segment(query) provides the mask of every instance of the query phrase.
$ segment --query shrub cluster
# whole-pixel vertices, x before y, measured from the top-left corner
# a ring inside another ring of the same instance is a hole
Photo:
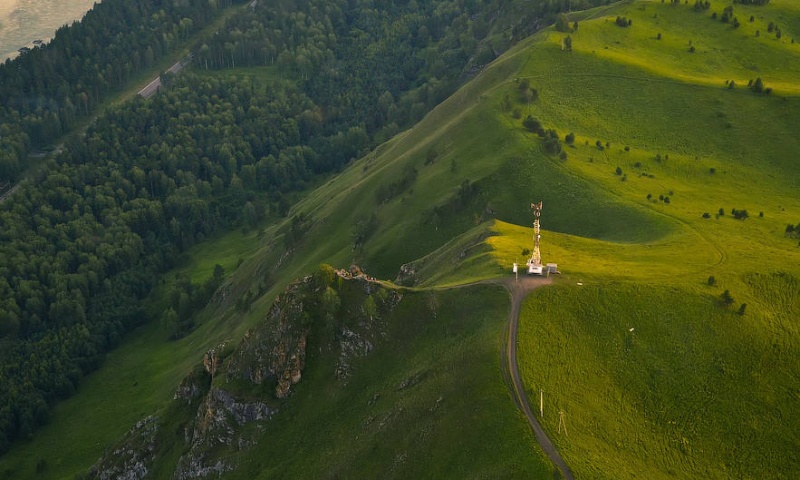
[[[549,129],[545,135],[546,139],[544,145],[547,152],[551,154],[562,154],[562,146],[560,141],[558,135],[557,131],[553,129]]]
[[[622,16],[617,16],[615,20],[615,24],[620,27],[628,27],[632,25],[632,19],[627,19],[626,17]]]
[[[796,224],[798,225],[788,224],[787,225],[785,231],[786,236],[790,237],[791,238],[800,238],[800,223]]]
[[[534,117],[528,115],[522,122],[523,127],[525,127],[529,132],[536,133],[541,136],[545,136],[545,131],[540,121]]]
[[[402,175],[391,182],[380,186],[376,192],[376,201],[379,205],[385,203],[411,187],[418,175],[417,169],[412,165],[408,165],[403,171]]]
[[[568,33],[572,32],[572,28],[570,26],[568,19],[566,15],[562,13],[557,18],[555,24],[555,29],[560,32],[564,32]],[[576,24],[577,26],[577,21]]]
[[[538,100],[539,94],[537,89],[531,87],[528,79],[524,79],[519,83],[518,88],[520,95],[520,101],[527,103],[534,102]]]
[[[744,220],[750,217],[748,213],[747,210],[738,210],[734,208],[731,211],[731,213],[735,219]]]
[[[757,77],[755,81],[751,79],[748,83],[748,87],[755,93],[763,93],[767,94],[771,93],[771,88],[765,86],[761,78]]]
[[[721,17],[721,21],[724,23],[732,23],[734,27],[739,28],[739,23],[738,19],[734,16],[733,11],[733,6],[726,6],[723,10]]]

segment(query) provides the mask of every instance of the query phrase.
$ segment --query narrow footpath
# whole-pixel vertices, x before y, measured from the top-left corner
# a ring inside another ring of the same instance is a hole
[[[545,453],[560,471],[565,480],[574,480],[572,472],[558,452],[556,448],[541,427],[532,410],[519,372],[517,358],[517,334],[521,303],[533,289],[552,283],[551,278],[521,276],[517,282],[513,277],[502,283],[511,295],[512,305],[510,310],[506,340],[507,345],[502,353],[504,357],[503,362],[504,372],[510,381],[509,387],[515,402],[525,415],[535,435],[537,441]]]

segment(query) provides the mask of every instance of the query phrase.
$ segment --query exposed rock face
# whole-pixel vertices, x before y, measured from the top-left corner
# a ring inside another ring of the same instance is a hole
[[[400,285],[412,286],[416,283],[417,279],[417,271],[416,265],[412,262],[401,266],[397,277],[395,281]]]
[[[269,418],[275,411],[260,401],[248,402],[238,401],[230,392],[212,387],[198,411],[195,434],[196,439],[201,440],[210,430],[232,430],[231,418],[238,425],[261,420]]]
[[[346,379],[350,374],[350,364],[354,359],[365,356],[372,351],[374,347],[371,341],[364,334],[360,335],[354,331],[349,329],[344,325],[340,332],[340,341],[341,349],[335,372],[338,379]]]
[[[158,431],[157,417],[149,416],[135,424],[129,431],[114,450],[108,453],[92,467],[89,473],[89,478],[101,480],[142,480],[149,478],[150,470],[154,457],[156,438]]]
[[[203,367],[212,377],[216,374],[220,364],[221,364],[221,361],[219,353],[219,349],[213,349],[205,354],[203,360]]]
[[[244,436],[238,427],[250,422],[255,422],[268,419],[276,410],[259,401],[248,402],[236,399],[231,393],[218,388],[212,387],[198,409],[193,426],[189,451],[181,457],[173,478],[180,480],[203,478],[213,475],[217,476],[233,468],[221,458],[216,458],[209,453],[220,447],[224,450],[240,450],[252,444],[253,440]]]
[[[189,404],[203,394],[203,389],[194,373],[191,373],[183,379],[173,395],[173,400],[178,400]]]
[[[361,271],[357,266],[351,266],[349,270],[337,270],[336,274],[340,278],[347,281],[347,287],[341,286],[342,290],[347,289],[355,293],[355,298],[364,298],[363,302],[342,306],[345,310],[342,321],[339,325],[334,348],[338,347],[339,353],[335,368],[335,374],[338,379],[345,380],[351,375],[351,366],[354,361],[369,354],[379,342],[386,338],[384,314],[392,310],[400,301],[402,296],[398,291],[385,289],[380,282]]]
[[[287,398],[291,391],[291,387],[299,382],[305,365],[307,338],[310,328],[310,312],[316,293],[311,276],[291,285],[276,299],[263,322],[247,333],[233,353],[226,357],[224,344],[206,353],[202,367],[213,377],[223,373],[226,385],[244,380],[255,385],[274,384],[274,394],[277,399]],[[175,480],[183,480],[215,477],[233,469],[223,454],[250,447],[258,438],[243,434],[241,427],[248,423],[266,421],[276,412],[276,408],[256,399],[242,399],[218,382],[212,386],[199,406],[194,421],[187,431],[188,452],[181,457],[174,475]]]
[[[292,386],[300,381],[305,364],[307,340],[310,326],[307,297],[312,277],[306,277],[300,282],[290,285],[285,292],[276,299],[272,306],[265,322],[260,326],[247,332],[239,346],[227,363],[226,374],[228,381],[243,379],[258,385],[268,382],[275,383],[275,396],[280,399],[288,396]]]
[[[189,457],[183,456],[173,478],[176,480],[186,480],[200,478],[204,478],[213,475],[219,477],[224,473],[233,470],[233,468],[225,464],[221,459],[212,465],[206,465],[201,458],[195,457]],[[188,460],[184,461],[185,457]]]
[[[394,309],[403,297],[398,291],[385,289],[379,282],[352,266],[349,272],[340,270],[336,272],[341,278],[350,280],[347,285],[365,299],[362,303],[355,305],[350,305],[346,312],[345,319],[340,325],[337,337],[339,356],[336,364],[335,375],[341,380],[346,380],[352,373],[352,365],[355,360],[366,356],[386,337],[384,315]]]
[[[192,418],[183,424],[183,434],[176,439],[173,432],[159,433],[155,419],[150,417],[138,423],[120,443],[118,448],[102,457],[91,471],[92,478],[142,480],[150,478],[157,445],[162,449],[161,442],[179,442],[178,448],[184,452],[173,471],[173,478],[177,480],[216,478],[234,469],[228,455],[250,447],[257,442],[262,430],[261,424],[268,421],[302,378],[309,338],[320,341],[315,347],[334,355],[337,364],[325,366],[340,380],[345,381],[352,374],[356,360],[369,354],[386,336],[385,316],[401,302],[402,296],[397,290],[389,289],[357,268],[335,271],[329,267],[291,284],[274,302],[263,321],[247,333],[234,351],[222,344],[204,354],[200,365],[183,380],[175,392],[170,410]],[[243,382],[258,385],[274,394],[254,395],[251,387],[241,388]]]

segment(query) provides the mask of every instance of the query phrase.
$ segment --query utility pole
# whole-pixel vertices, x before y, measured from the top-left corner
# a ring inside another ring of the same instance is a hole
[[[540,417],[543,417],[543,391],[544,390],[540,389]]]

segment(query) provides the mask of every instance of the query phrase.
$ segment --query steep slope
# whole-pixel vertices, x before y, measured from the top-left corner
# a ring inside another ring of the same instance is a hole
[[[326,267],[289,286],[260,321],[237,346],[222,345],[210,351],[198,368],[181,383],[170,406],[157,418],[148,417],[138,424],[93,467],[90,478],[117,478],[125,473],[133,478],[214,478],[223,473],[232,478],[269,478],[414,477],[459,478],[484,477],[525,478],[549,476],[551,471],[515,411],[499,374],[498,342],[507,298],[498,288],[472,287],[467,301],[454,301],[466,292],[414,292],[385,286],[356,270],[352,273]]]

